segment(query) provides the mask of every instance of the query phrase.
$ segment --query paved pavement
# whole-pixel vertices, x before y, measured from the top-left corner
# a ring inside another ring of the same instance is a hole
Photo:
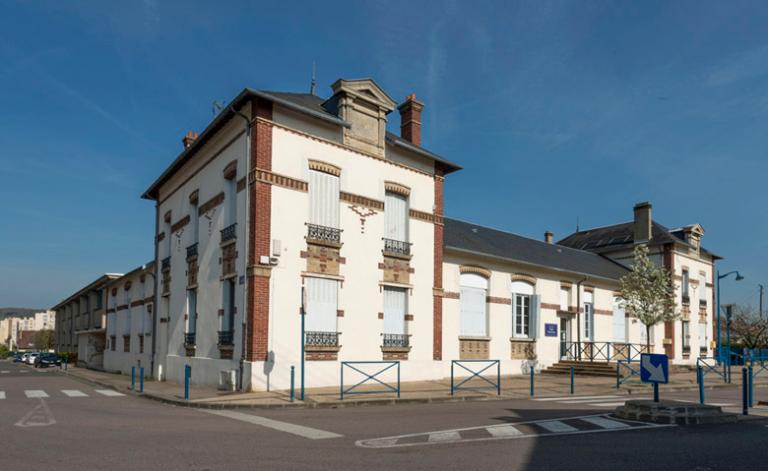
[[[0,402],[0,430],[4,430],[0,469],[119,470],[359,469],[583,469],[595,470],[670,469],[764,469],[768,453],[762,445],[768,438],[768,419],[758,416],[733,424],[681,427],[620,420],[609,415],[613,407],[602,405],[619,401],[610,394],[551,395],[544,397],[453,403],[409,404],[330,409],[209,410],[177,407],[92,385],[51,371],[35,371],[27,367],[0,361],[0,389],[6,395]],[[733,388],[708,391],[708,401],[739,405],[739,390]],[[696,401],[696,392],[668,392],[663,397]],[[768,398],[768,390],[757,389],[756,399]]]

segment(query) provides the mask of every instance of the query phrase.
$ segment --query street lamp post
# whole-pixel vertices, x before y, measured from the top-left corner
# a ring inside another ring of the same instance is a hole
[[[740,281],[745,278],[736,270],[720,275],[719,270],[717,272],[716,302],[717,316],[717,359],[718,363],[722,363],[723,359],[721,337],[721,317],[720,294],[720,280],[732,274],[736,274],[736,281]]]

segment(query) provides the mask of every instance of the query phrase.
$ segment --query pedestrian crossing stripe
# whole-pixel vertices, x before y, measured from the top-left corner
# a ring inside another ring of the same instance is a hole
[[[657,424],[616,418],[605,414],[599,415],[568,417],[473,427],[458,429],[429,432],[360,440],[356,441],[356,446],[366,448],[383,448],[420,446],[476,442],[498,440],[583,434],[607,432],[616,432],[654,428],[676,427],[676,424]]]
[[[48,392],[41,390],[24,390],[24,396],[27,398],[47,398],[51,397]],[[90,397],[89,394],[79,390],[70,390],[66,389],[60,391],[63,395],[71,398]],[[109,397],[116,397],[125,396],[125,394],[112,390],[94,390],[100,394]],[[7,391],[0,391],[0,400],[4,400],[7,399]]]
[[[535,398],[532,400],[537,401],[545,402],[548,401],[583,401],[594,400],[615,399],[623,396],[615,395],[601,395],[599,396],[576,396],[554,397],[549,397]]]

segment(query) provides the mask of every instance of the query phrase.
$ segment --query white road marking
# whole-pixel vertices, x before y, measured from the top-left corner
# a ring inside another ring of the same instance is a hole
[[[0,371],[0,374],[7,374],[11,372],[7,370],[2,370],[4,371]]]
[[[258,416],[243,413],[229,410],[208,410],[202,409],[199,411],[207,413],[237,420],[274,429],[280,431],[304,437],[310,439],[321,439],[338,438],[344,436],[332,432],[270,419]]]
[[[573,399],[575,400],[570,400],[558,401],[564,404],[576,404],[594,402],[596,401],[596,399],[578,399],[579,400]],[[602,400],[615,399],[622,397],[623,396],[608,396],[601,398],[597,399],[598,400]]]
[[[124,396],[124,394],[118,392],[113,390],[105,389],[103,390],[95,390],[96,392],[105,396],[112,397]]]
[[[594,428],[587,430],[581,430],[561,422],[569,419],[575,424],[588,418],[603,418],[610,421],[606,415],[589,415],[543,420],[536,420],[500,425],[482,426],[422,433],[418,433],[370,439],[357,440],[354,445],[365,448],[382,448],[405,447],[436,445],[454,443],[463,443],[515,439],[553,437],[555,436],[615,432],[656,428],[676,427],[676,424],[657,424],[621,419],[611,420],[620,423],[625,423],[628,427],[622,428],[617,426],[613,428]],[[503,434],[496,434],[491,430],[511,427],[520,432],[516,427],[522,425],[540,425],[544,423],[550,424],[553,422],[560,422],[564,427],[556,426],[561,429],[567,428],[571,431],[553,432],[546,432],[536,431],[517,434],[511,431]],[[433,441],[429,438],[439,434],[461,435],[464,431],[473,431],[484,428],[488,433],[489,437],[465,438],[449,441]]]
[[[0,400],[5,399],[6,399],[6,393],[4,391],[0,391]]]
[[[539,422],[535,425],[537,425],[545,429],[550,432],[558,433],[578,431],[578,429],[562,422],[557,420],[548,421]]]
[[[62,390],[61,392],[67,396],[70,397],[88,397],[88,395],[78,390]]]
[[[614,420],[602,417],[586,417],[581,420],[587,422],[605,429],[621,429],[630,427],[628,424]]]
[[[725,407],[737,405],[733,403],[704,403],[707,405]]]
[[[503,426],[487,427],[486,431],[494,437],[508,437],[521,436],[522,432],[513,426],[511,425],[501,425]]]
[[[44,398],[49,397],[47,393],[45,391],[41,390],[24,390],[25,394],[27,398]]]
[[[625,401],[620,401],[622,402],[616,402],[600,403],[588,404],[593,406],[602,407],[615,407],[625,405]]]
[[[23,427],[46,426],[55,424],[56,422],[47,404],[44,399],[40,398],[40,404],[36,406],[21,419],[13,425]]]
[[[457,441],[461,439],[461,434],[457,431],[448,431],[444,432],[440,432],[430,433],[428,440],[430,442],[448,442]]]
[[[535,401],[554,401],[577,400],[588,400],[593,399],[591,400],[598,399],[596,400],[605,399],[612,399],[620,396],[612,395],[604,395],[602,396],[574,396],[556,397],[534,398]]]
[[[19,373],[28,373],[28,370],[20,370]]]

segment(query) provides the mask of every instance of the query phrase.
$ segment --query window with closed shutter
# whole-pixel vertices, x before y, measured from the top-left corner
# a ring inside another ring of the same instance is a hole
[[[700,301],[706,301],[707,299],[706,279],[705,275],[700,275],[699,284],[699,297]]]
[[[405,334],[406,294],[406,290],[400,288],[384,287],[384,329],[383,333],[388,334]]]
[[[460,323],[460,334],[466,336],[476,336],[483,337],[487,336],[487,330],[486,301],[488,281],[477,274],[461,274],[461,285],[460,302],[461,306]]]
[[[406,196],[391,192],[385,192],[385,238],[403,242],[408,242],[408,237],[407,225],[408,223],[408,202]]]
[[[563,311],[568,311],[569,307],[570,299],[570,289],[566,288],[561,288],[560,291],[560,310]]]
[[[625,311],[621,299],[615,296],[613,306],[613,340],[616,342],[622,343],[626,341],[626,322]]]
[[[306,278],[305,284],[307,301],[305,327],[306,331],[325,332],[336,332],[337,328],[336,324],[338,304],[337,300],[338,290],[338,282],[335,280],[320,278]]]
[[[194,290],[187,290],[187,330],[186,332],[191,334],[196,332],[197,305],[197,291],[193,289]]]
[[[309,186],[310,208],[309,223],[332,228],[339,228],[339,177],[310,169],[309,174]]]

